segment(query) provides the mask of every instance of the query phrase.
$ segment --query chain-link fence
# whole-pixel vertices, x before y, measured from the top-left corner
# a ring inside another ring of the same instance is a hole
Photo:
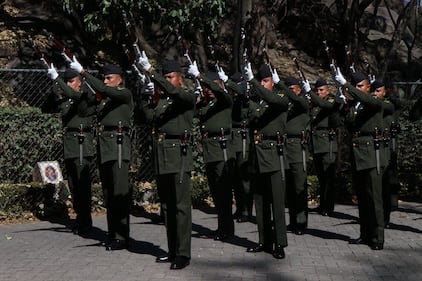
[[[55,100],[52,91],[52,82],[48,77],[45,70],[11,69],[0,69],[0,164],[3,170],[0,174],[0,183],[31,182],[34,168],[38,162],[55,160],[59,162],[64,174],[66,173],[63,163],[62,126],[59,114],[55,112]],[[149,129],[135,124],[131,132],[132,146],[132,159],[131,172],[133,180],[137,181],[152,180],[153,172],[150,154]],[[134,94],[138,93],[137,83],[129,75],[126,81],[127,87],[131,89]],[[94,176],[94,181],[98,181],[98,173],[94,164],[92,168]]]

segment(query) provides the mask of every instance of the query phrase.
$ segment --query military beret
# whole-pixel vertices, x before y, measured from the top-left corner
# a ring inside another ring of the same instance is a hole
[[[118,74],[120,75],[124,73],[119,65],[111,64],[107,64],[103,66],[103,73],[104,75],[113,74]]]
[[[294,77],[290,76],[288,77],[284,80],[286,85],[287,86],[296,85],[300,85],[300,84],[299,80]]]
[[[260,80],[261,78],[261,80],[268,77],[272,77],[272,74],[270,69],[268,65],[265,64],[261,66],[258,71],[258,76]]]
[[[243,77],[241,73],[239,72],[234,73],[231,77],[231,80],[237,83],[240,83],[243,79]]]
[[[318,78],[316,82],[315,83],[315,88],[318,88],[322,86],[328,85],[328,83],[325,79],[321,78]]]
[[[181,72],[181,67],[179,62],[174,60],[165,60],[162,64],[162,75],[164,75],[173,72]]]
[[[353,74],[352,72],[351,79],[351,84],[354,86],[360,82],[364,80],[368,80],[368,77],[364,74],[360,72],[354,72]]]
[[[67,82],[76,77],[79,76],[79,73],[78,73],[72,69],[66,69],[66,70],[63,75],[63,78],[65,82]]]
[[[219,80],[220,80],[219,75],[218,77],[218,73],[211,71],[207,71],[205,74],[205,76],[209,79],[214,81]]]
[[[373,92],[377,89],[381,87],[385,86],[384,82],[380,80],[375,80],[371,85],[371,90],[369,91]]]

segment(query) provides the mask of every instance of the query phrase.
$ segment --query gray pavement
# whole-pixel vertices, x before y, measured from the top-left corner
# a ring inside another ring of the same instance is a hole
[[[236,223],[236,238],[226,242],[218,242],[209,237],[209,231],[216,229],[216,215],[205,210],[193,209],[192,256],[191,265],[184,269],[177,271],[169,269],[169,264],[157,264],[154,259],[167,250],[164,226],[156,222],[153,215],[143,214],[131,217],[131,246],[129,250],[107,252],[97,243],[105,237],[106,224],[105,215],[94,217],[95,229],[87,239],[73,234],[67,229],[65,223],[45,221],[24,224],[0,225],[0,280],[32,280],[36,281],[61,280],[211,280],[219,281],[230,280],[340,280],[344,281],[353,280],[422,280],[422,204],[401,202],[398,210],[392,214],[392,227],[385,230],[385,243],[383,251],[373,251],[364,245],[348,245],[348,238],[356,238],[359,234],[356,206],[336,205],[336,212],[333,217],[324,217],[314,213],[309,213],[309,228],[307,233],[301,237],[289,232],[285,259],[277,260],[267,253],[247,253],[246,248],[257,242],[257,229],[254,223]]]

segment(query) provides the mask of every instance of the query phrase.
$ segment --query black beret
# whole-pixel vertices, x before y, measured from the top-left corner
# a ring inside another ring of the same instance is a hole
[[[113,74],[118,74],[120,75],[124,73],[119,65],[109,64],[108,64],[103,66],[103,73],[104,75]]]
[[[66,70],[63,75],[63,78],[65,82],[67,82],[76,77],[79,76],[79,73],[78,73],[72,69],[66,69]]]
[[[241,73],[239,72],[234,73],[231,77],[231,80],[237,83],[240,83],[243,79],[243,77]]]
[[[315,88],[318,88],[322,86],[328,85],[327,81],[326,80],[322,78],[318,78],[316,82],[315,83]]]
[[[218,73],[211,71],[209,71],[205,73],[205,76],[209,79],[214,81],[219,80],[220,80]]]
[[[351,79],[351,84],[354,86],[360,82],[364,80],[368,80],[368,77],[364,74],[360,72],[354,72],[353,74],[352,72]]]
[[[369,91],[373,92],[377,89],[381,87],[385,86],[384,82],[380,80],[375,80],[371,85],[371,90]]]
[[[258,75],[259,79],[261,80],[268,77],[272,77],[272,74],[270,69],[268,65],[265,64],[263,65],[259,68]]]
[[[286,78],[285,81],[286,86],[296,85],[300,85],[300,84],[299,80],[294,77],[290,76]]]
[[[162,75],[164,75],[173,72],[181,72],[181,67],[179,62],[174,60],[167,60],[162,63]]]

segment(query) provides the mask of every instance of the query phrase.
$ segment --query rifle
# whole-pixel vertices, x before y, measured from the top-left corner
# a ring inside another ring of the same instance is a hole
[[[302,68],[299,63],[299,62],[295,56],[293,59],[293,60],[295,63],[297,70],[298,73],[303,84],[307,80],[304,73]]]
[[[338,67],[335,59],[331,52],[326,40],[323,41],[323,42],[326,53],[330,63],[330,67],[332,75],[334,76],[338,74]],[[338,92],[337,94],[339,98],[341,98],[346,104],[346,101],[343,89],[340,85],[338,88]],[[347,97],[348,99],[352,99],[351,97]]]
[[[208,48],[210,52],[212,58],[214,59],[215,63],[215,67],[217,72],[218,72],[222,69],[221,68],[219,64],[219,61],[215,54],[215,50],[211,41],[210,37],[208,35],[207,39],[209,44],[208,43]],[[225,92],[227,93],[224,82],[221,83],[221,84],[224,91]]]
[[[269,68],[272,73],[274,68],[270,60],[269,56],[267,52],[267,47],[264,47],[263,50],[262,50],[265,62],[265,63]]]
[[[368,77],[370,83],[371,83],[376,80],[375,74],[372,73],[371,68],[369,63],[365,58],[365,64],[366,70]]]
[[[45,30],[44,29],[44,33],[46,33],[48,37],[61,52],[62,57],[69,63],[73,62],[73,59],[74,55],[70,50],[65,47],[65,45],[56,38],[54,37],[52,33],[50,33]],[[91,92],[96,96],[98,101],[101,101],[102,99],[102,95],[95,90],[94,90],[90,84],[84,80],[84,82]]]
[[[36,53],[40,58],[40,59],[47,67],[48,68],[52,67],[51,66],[50,62],[48,60],[45,55],[38,47],[35,43],[35,42],[30,36],[29,39],[32,43],[32,47],[33,47]]]
[[[182,47],[184,50],[185,51],[184,56],[189,65],[192,65],[193,63],[193,61],[189,54],[189,49],[185,40],[183,38],[182,41]],[[204,94],[199,79],[198,80],[195,76],[194,78],[194,81],[196,85],[196,90],[200,91],[199,92],[199,94],[198,94],[200,98],[204,98]]]
[[[247,49],[245,46],[246,36],[246,32],[245,27],[241,27],[240,33],[241,45],[243,48],[242,56],[243,60],[243,64],[242,71],[243,73],[243,68],[247,66],[249,62],[248,56],[247,53]],[[246,83],[246,87],[245,96],[248,100],[250,97],[250,93],[251,89],[250,84],[247,80]]]
[[[352,58],[352,54],[350,49],[348,45],[345,45],[346,59],[348,63],[349,67],[351,73],[355,73],[356,71],[354,66],[354,62]]]

